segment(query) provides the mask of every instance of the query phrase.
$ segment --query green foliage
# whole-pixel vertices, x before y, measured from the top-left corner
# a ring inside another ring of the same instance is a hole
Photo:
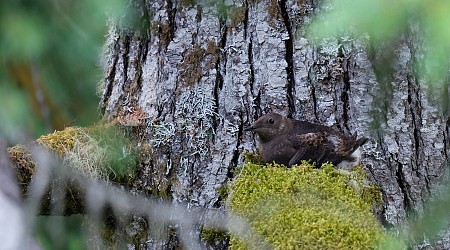
[[[331,35],[340,35],[350,30],[354,31],[360,35],[369,34],[374,40],[381,41],[395,37],[400,33],[404,31],[407,25],[408,18],[415,12],[416,6],[420,1],[416,0],[412,1],[408,0],[402,0],[393,2],[387,1],[364,0],[358,1],[342,0],[344,1],[335,1],[331,0],[326,3],[330,10],[320,14],[319,18],[310,28],[314,35],[321,37],[325,37]]]
[[[450,22],[450,1],[400,0],[396,1],[374,0],[362,0],[358,1],[344,0],[330,0],[326,2],[327,7],[319,14],[309,28],[312,35],[321,38],[331,36],[338,36],[349,35],[364,36],[369,35],[370,39],[378,44],[385,43],[392,43],[396,40],[400,39],[402,35],[408,32],[420,34],[420,39],[423,39],[425,46],[423,50],[424,56],[416,66],[420,76],[429,79],[431,84],[438,84],[448,77],[448,70],[450,66],[449,58],[450,54],[450,30],[448,26]]]
[[[260,155],[254,152],[246,151],[243,154],[244,162],[247,163],[251,163],[260,165],[264,165],[265,163]]]
[[[448,229],[449,225],[450,212],[448,208],[450,207],[450,194],[448,191],[450,188],[448,181],[444,187],[447,192],[443,192],[440,196],[432,200],[428,198],[427,202],[428,206],[424,210],[422,216],[411,216],[409,220],[407,221],[408,225],[408,230],[405,232],[403,232],[403,237],[411,239],[418,240],[425,238],[432,242],[434,242],[441,237],[439,234]]]
[[[85,232],[87,229],[83,223],[85,220],[84,216],[80,215],[73,215],[68,217],[60,216],[41,216],[37,217],[36,230],[36,235],[39,243],[43,249],[63,249],[72,250],[87,249],[87,241]]]
[[[106,160],[100,162],[110,170],[109,175],[109,179],[122,183],[132,183],[136,174],[139,154],[135,146],[135,139],[128,133],[126,133],[122,127],[115,126],[105,127],[100,126],[98,127],[93,127],[89,129],[90,134],[98,143],[99,147],[108,149]]]
[[[39,118],[32,111],[31,107],[28,104],[27,99],[22,90],[18,87],[7,84],[2,77],[6,74],[0,67],[0,98],[2,101],[2,105],[0,105],[0,116],[2,121],[0,123],[0,136],[4,136],[5,139],[12,141],[19,140],[23,131],[23,130],[27,131],[31,134],[40,134],[44,129],[43,124],[35,121]]]
[[[290,169],[276,164],[270,165],[260,165],[247,162],[233,185],[229,205],[232,211],[248,219],[255,233],[262,237],[265,242],[277,249],[293,249],[300,246],[305,249],[357,249],[374,248],[398,243],[385,232],[372,213],[372,207],[378,200],[368,200],[380,195],[364,197],[349,182],[356,182],[359,187],[365,186],[364,178],[357,172],[349,174],[341,174],[332,168],[329,164],[323,165],[321,169],[315,169],[310,165],[295,166]],[[239,249],[258,248],[258,246],[247,246],[248,241],[231,237],[231,249]]]
[[[223,22],[225,22],[227,20],[229,13],[231,7],[232,9],[232,6],[226,4],[226,1],[222,0],[215,2],[210,2],[214,4],[216,4],[218,13],[219,15],[219,19]]]
[[[247,9],[243,6],[237,6],[233,4],[228,1],[221,0],[219,1],[215,1],[209,0],[206,2],[208,6],[216,8],[219,18],[219,19],[221,23],[226,23],[228,19],[229,21],[230,26],[235,28],[243,22],[245,18],[245,9]]]
[[[107,26],[107,19],[117,20],[125,25],[132,23],[125,0],[99,0],[95,1],[79,0],[46,1],[42,0],[29,1],[3,0],[0,4],[0,49],[1,53],[0,82],[0,99],[8,102],[0,110],[1,119],[0,128],[0,136],[9,139],[13,145],[17,142],[18,134],[22,134],[35,136],[53,131],[55,129],[62,129],[69,124],[86,125],[97,119],[97,112],[98,98],[96,94],[96,86],[101,74],[101,69],[98,65]]]
[[[225,186],[222,186],[216,189],[216,193],[219,195],[220,199],[225,200],[228,198],[229,192],[229,187],[227,185],[223,185]]]
[[[230,235],[225,231],[219,229],[207,228],[203,228],[201,231],[201,236],[203,240],[211,244],[213,244],[217,241],[223,241],[228,242],[230,238]]]

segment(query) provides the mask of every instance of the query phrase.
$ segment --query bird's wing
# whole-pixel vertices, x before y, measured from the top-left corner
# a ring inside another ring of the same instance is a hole
[[[316,137],[314,140],[320,141],[321,144],[327,144],[327,147],[331,147],[330,151],[340,154],[346,154],[353,149],[356,139],[356,135],[348,137],[330,127],[318,124],[314,124],[309,122],[303,121],[295,121],[294,125],[297,132],[300,134],[313,135],[307,137]],[[321,137],[321,140],[316,138]]]
[[[302,159],[303,160],[311,160],[319,164],[323,163],[323,159],[328,157],[328,156],[332,151],[334,146],[327,138],[325,133],[321,132],[317,133],[313,133],[297,134],[292,136],[288,138],[296,150],[296,154],[293,156],[289,162],[289,166],[300,163]]]
[[[304,148],[298,148],[295,154],[290,160],[288,164],[288,167],[293,167],[291,166],[297,164],[301,162],[301,160],[305,160],[306,150],[308,149]]]
[[[295,120],[294,125],[295,131],[300,135],[295,138],[302,142],[297,142],[297,147],[311,147],[316,148],[317,152],[304,153],[304,155],[309,155],[310,158],[316,157],[316,161],[318,164],[329,161],[335,164],[343,160],[352,160],[351,154],[362,145],[367,142],[367,138],[361,138],[357,140],[357,135],[356,133],[350,136],[347,136],[338,131],[326,126],[303,121],[299,121]]]
[[[316,148],[320,146],[325,144],[329,146],[333,145],[332,144],[328,139],[326,133],[322,132],[312,132],[310,133],[296,134],[288,138],[291,142],[293,146],[297,148],[297,147]]]

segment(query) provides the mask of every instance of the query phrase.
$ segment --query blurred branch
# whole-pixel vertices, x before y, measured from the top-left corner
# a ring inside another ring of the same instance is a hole
[[[64,125],[68,124],[68,120],[62,112],[56,106],[54,102],[50,97],[45,87],[43,80],[39,74],[39,71],[33,63],[29,62],[16,62],[7,63],[8,72],[14,83],[21,88],[26,95],[30,106],[36,116],[44,122],[48,131],[51,131],[52,128],[57,129],[63,129]]]
[[[0,218],[0,241],[3,249],[41,249],[31,237],[29,233],[26,229],[25,217],[16,180],[13,169],[6,150],[6,142],[0,137]]]
[[[32,180],[39,181],[44,190],[41,198],[37,207],[39,215],[52,215],[52,206],[62,200],[52,200],[52,192],[56,186],[64,188],[66,197],[58,199],[63,199],[65,204],[63,211],[59,211],[53,215],[68,215],[81,213],[85,213],[85,206],[84,199],[86,195],[86,191],[85,187],[76,184],[73,180],[59,177],[51,178],[45,175],[43,176],[36,176],[37,169],[37,165],[32,156],[32,149],[20,145],[8,148],[8,154],[15,168],[21,191],[22,197],[27,199],[38,191],[32,189]],[[38,184],[34,184],[35,189],[39,187]],[[48,168],[48,166],[43,166]]]

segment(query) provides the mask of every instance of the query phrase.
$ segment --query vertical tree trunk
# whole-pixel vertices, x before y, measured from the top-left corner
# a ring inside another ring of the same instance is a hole
[[[419,43],[412,32],[399,40],[387,73],[375,62],[383,62],[383,47],[371,47],[367,40],[352,40],[346,37],[326,39],[318,44],[306,39],[305,30],[312,13],[319,9],[312,0],[301,1],[287,0],[235,1],[196,3],[189,1],[142,1],[140,5],[143,28],[138,31],[124,31],[111,24],[106,46],[106,63],[101,104],[105,117],[129,117],[136,112],[144,112],[147,118],[141,126],[142,143],[149,147],[148,159],[141,167],[142,176],[139,188],[153,194],[169,197],[175,202],[186,201],[192,206],[205,207],[222,206],[216,190],[232,179],[235,170],[242,162],[242,153],[246,150],[255,151],[256,141],[253,135],[243,132],[243,127],[270,110],[301,119],[333,126],[344,132],[370,137],[370,141],[364,146],[363,165],[372,180],[381,187],[383,194],[385,224],[396,225],[404,220],[408,211],[420,211],[427,196],[433,193],[440,178],[447,172],[450,149],[450,123],[448,115],[435,106],[435,97],[427,94],[427,84],[420,81],[413,68],[420,55]],[[448,95],[449,89],[442,89]]]

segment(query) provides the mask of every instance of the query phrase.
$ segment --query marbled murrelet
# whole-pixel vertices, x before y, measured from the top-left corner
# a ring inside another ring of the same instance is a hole
[[[334,165],[344,168],[359,165],[361,154],[359,147],[366,143],[368,139],[364,137],[357,140],[356,134],[352,136],[347,136],[327,126],[291,119],[275,113],[270,113],[261,117],[250,126],[244,129],[253,131],[257,133],[260,140],[259,151],[264,161],[268,163],[275,162],[290,167],[295,164],[299,164],[303,160],[311,160],[319,166],[323,163],[330,162]]]

